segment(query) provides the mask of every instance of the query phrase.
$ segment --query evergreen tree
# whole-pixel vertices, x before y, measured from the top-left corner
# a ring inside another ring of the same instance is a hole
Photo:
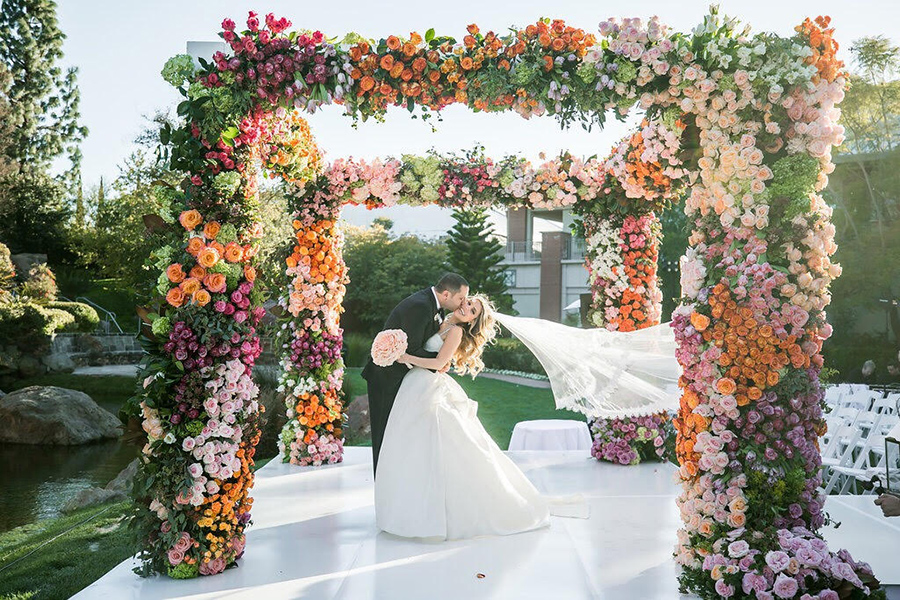
[[[79,179],[74,216],[74,226],[77,231],[82,231],[86,226],[86,208],[84,202],[83,184]]]
[[[499,310],[508,314],[512,312],[513,298],[509,295],[503,268],[498,265],[503,259],[503,245],[493,235],[493,229],[488,220],[488,214],[485,208],[472,208],[453,211],[453,217],[456,223],[450,232],[447,242],[449,267],[454,271],[464,276],[470,282],[470,293],[481,293],[489,296]]]
[[[81,157],[79,145],[88,130],[78,123],[80,97],[76,81],[77,69],[71,67],[64,72],[58,64],[63,55],[62,47],[65,37],[58,26],[55,1],[50,0],[4,0],[0,14],[0,61],[8,71],[11,81],[7,93],[11,107],[10,121],[16,126],[8,138],[12,155],[22,168],[46,174],[55,158],[66,155],[72,166],[62,179],[71,185],[78,181]]]

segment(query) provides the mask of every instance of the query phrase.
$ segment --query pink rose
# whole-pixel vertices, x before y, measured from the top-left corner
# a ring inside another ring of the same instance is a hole
[[[219,557],[207,562],[201,562],[199,569],[200,575],[214,575],[224,571],[226,564],[224,558]]]
[[[397,329],[393,329],[380,332],[374,339],[371,349],[371,354],[374,364],[382,367],[386,367],[394,364],[401,355],[406,352],[408,345],[407,335],[404,331]]]
[[[182,532],[182,534],[178,541],[172,546],[172,549],[183,553],[187,551],[191,546],[191,542],[189,534],[186,532]]]
[[[174,549],[170,549],[167,554],[168,554],[168,560],[172,566],[176,566],[181,563],[184,559],[184,552]]]

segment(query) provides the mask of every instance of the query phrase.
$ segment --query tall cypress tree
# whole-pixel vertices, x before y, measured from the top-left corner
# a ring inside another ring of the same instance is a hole
[[[448,262],[452,270],[462,275],[469,281],[472,293],[482,293],[490,297],[499,310],[506,313],[512,313],[513,299],[509,294],[503,270],[499,264],[503,259],[503,245],[493,235],[493,229],[489,222],[486,209],[479,207],[453,211],[455,225],[451,230],[447,241],[448,251]]]
[[[57,157],[64,155],[70,160],[71,167],[64,176],[64,183],[73,184],[78,181],[81,157],[79,146],[88,129],[78,124],[80,95],[77,86],[77,69],[69,68],[64,72],[58,64],[63,55],[62,48],[65,37],[58,26],[56,3],[51,0],[4,0],[0,12],[0,60],[5,66],[11,78],[7,94],[12,108],[10,117],[16,128],[10,135],[11,152],[22,167],[45,173]]]
[[[76,81],[77,69],[63,70],[59,65],[64,37],[58,26],[55,3],[50,0],[3,0],[0,10],[0,60],[8,81],[0,89],[9,109],[7,121],[14,128],[5,135],[4,162],[14,165],[13,169],[0,179],[0,235],[14,251],[46,252],[55,260],[67,251],[67,232],[65,228],[71,214],[70,200],[75,196],[80,175],[81,154],[78,146],[88,131],[79,124],[79,94]],[[68,157],[70,167],[59,177],[52,177],[49,171],[58,157]]]

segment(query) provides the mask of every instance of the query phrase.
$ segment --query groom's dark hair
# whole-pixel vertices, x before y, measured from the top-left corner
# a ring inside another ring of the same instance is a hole
[[[448,273],[443,275],[434,287],[437,292],[449,291],[454,294],[458,292],[463,286],[470,287],[466,279],[460,275],[455,273]]]

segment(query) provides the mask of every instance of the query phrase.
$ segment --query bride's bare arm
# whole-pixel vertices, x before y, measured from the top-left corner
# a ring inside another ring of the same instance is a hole
[[[399,362],[418,367],[440,371],[449,365],[462,339],[462,329],[457,326],[453,326],[448,333],[440,350],[436,358],[423,358],[407,354],[403,354],[398,360]]]

